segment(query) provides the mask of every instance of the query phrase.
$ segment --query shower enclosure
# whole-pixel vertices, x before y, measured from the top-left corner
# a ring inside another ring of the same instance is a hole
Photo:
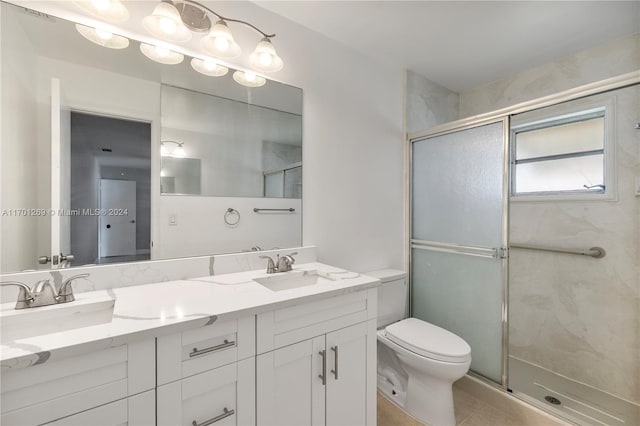
[[[530,403],[579,424],[640,425],[640,85],[640,72],[482,116],[453,123],[410,137],[410,265],[412,315],[452,331],[466,340],[472,348],[472,374]]]

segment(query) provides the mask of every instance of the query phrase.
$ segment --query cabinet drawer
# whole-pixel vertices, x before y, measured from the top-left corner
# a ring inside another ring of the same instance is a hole
[[[366,321],[376,316],[377,290],[371,289],[329,298],[257,315],[257,353],[260,354],[354,324]]]
[[[255,425],[255,357],[244,360],[161,386],[157,387],[157,424],[171,426],[183,425],[188,426],[207,424],[219,426],[226,425]]]
[[[245,317],[245,318],[221,321],[208,326],[163,337],[157,339],[157,361],[158,365],[157,378],[158,385],[165,384],[250,357],[255,356],[255,316]]]
[[[1,396],[2,410],[1,423],[11,425],[29,425],[46,423],[58,419],[155,388],[155,343],[153,339],[146,341],[112,348],[88,354],[50,362],[18,370],[3,372],[2,377],[2,392]]]
[[[92,409],[46,424],[48,426],[127,426],[149,426],[155,424],[155,390],[144,392],[144,393],[108,404]]]

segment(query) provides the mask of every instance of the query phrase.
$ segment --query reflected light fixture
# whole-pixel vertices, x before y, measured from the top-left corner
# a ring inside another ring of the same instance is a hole
[[[184,157],[186,154],[183,146],[184,143],[170,140],[161,141],[161,156],[165,156]],[[172,149],[167,146],[167,144],[175,144],[176,146]]]
[[[126,7],[122,4],[120,0],[74,0],[73,2],[84,11],[96,16],[112,22],[121,22],[126,21],[129,17],[129,13]]]
[[[209,76],[215,76],[213,77],[223,76],[227,74],[229,70],[228,68],[218,64],[214,60],[210,59],[203,60],[199,58],[193,58],[191,61],[191,65],[193,69],[202,74]]]
[[[239,70],[234,72],[233,79],[238,83],[244,86],[251,87],[258,87],[263,86],[266,82],[266,78],[259,76],[252,72],[248,71],[244,72]]]
[[[188,28],[184,25],[180,14],[171,1],[161,1],[154,9],[152,14],[143,18],[143,27],[152,35],[162,40],[173,42],[185,42],[191,40],[191,33]]]
[[[103,47],[114,49],[123,49],[129,47],[129,40],[125,37],[114,34],[108,31],[102,30],[79,24],[75,25],[77,31],[88,40]]]
[[[170,65],[180,64],[184,59],[184,55],[180,53],[172,51],[170,49],[160,46],[156,46],[144,43],[140,43],[140,49],[143,54],[150,59],[159,63]]]

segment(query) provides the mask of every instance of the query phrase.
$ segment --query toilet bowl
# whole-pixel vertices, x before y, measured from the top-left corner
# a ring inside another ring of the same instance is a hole
[[[378,389],[409,414],[418,420],[431,426],[454,426],[455,422],[452,389],[453,382],[464,376],[470,367],[471,359],[471,349],[463,339],[451,332],[416,318],[406,318],[408,291],[405,272],[395,270],[381,270],[366,274],[380,279],[383,283],[378,289]]]
[[[453,382],[464,376],[468,370],[471,362],[470,347],[463,339],[441,328],[415,318],[408,318],[378,331],[378,341],[394,351],[408,376],[408,382],[403,409],[421,422],[434,426],[454,426],[455,422],[452,388]]]

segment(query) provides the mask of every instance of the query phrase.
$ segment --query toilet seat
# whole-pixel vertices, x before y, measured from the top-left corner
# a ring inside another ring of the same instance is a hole
[[[397,344],[415,353],[424,357],[440,361],[456,363],[461,363],[470,361],[471,357],[471,348],[462,338],[446,330],[434,325],[415,318],[409,318],[390,325],[385,328],[385,334],[388,339]]]

